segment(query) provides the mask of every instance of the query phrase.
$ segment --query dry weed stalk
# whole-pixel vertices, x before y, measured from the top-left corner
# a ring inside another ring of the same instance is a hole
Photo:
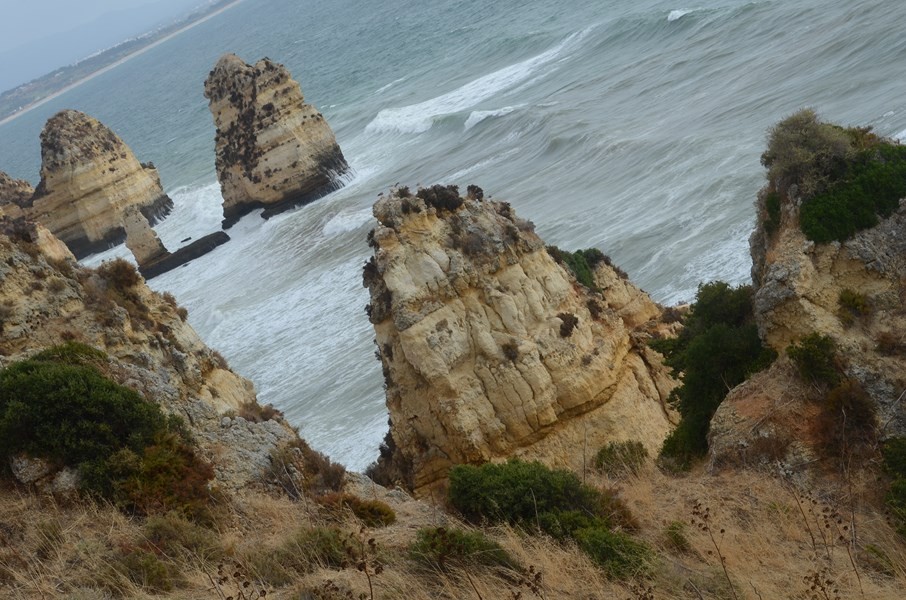
[[[711,517],[710,508],[703,505],[701,501],[696,501],[693,507],[691,524],[707,534],[717,554],[722,570],[734,599],[739,600],[733,583],[728,571],[726,564],[726,559],[721,551],[721,547],[716,538],[711,523]],[[722,537],[725,532],[725,528],[720,528],[719,533]],[[713,554],[709,550],[708,555]]]

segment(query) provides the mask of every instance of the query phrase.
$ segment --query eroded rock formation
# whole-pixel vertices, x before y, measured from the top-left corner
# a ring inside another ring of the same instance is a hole
[[[332,131],[322,115],[315,107],[305,103],[299,84],[293,80],[285,67],[266,58],[251,66],[232,53],[221,57],[205,82],[205,92],[216,127],[216,166],[223,196],[224,227],[229,227],[245,214],[257,208],[264,208],[264,217],[310,202],[341,186],[339,176],[349,169]]]
[[[125,240],[123,222],[125,208],[136,206],[152,224],[167,214],[173,203],[162,189],[156,169],[150,164],[141,164],[132,152],[115,133],[95,119],[78,111],[64,110],[49,119],[41,135],[41,180],[31,201],[24,206],[26,216],[43,224],[66,244],[80,258]]]
[[[8,216],[12,218],[17,218],[24,215],[22,207],[28,204],[35,191],[30,184],[23,180],[14,179],[4,172],[0,171],[0,214]]]
[[[637,327],[660,315],[659,307],[605,264],[597,269],[598,286],[605,288],[603,295],[587,290],[551,258],[530,223],[517,218],[508,203],[460,199],[457,193],[433,187],[425,197],[440,197],[429,202],[399,191],[376,202],[373,212],[379,223],[369,238],[375,254],[364,270],[364,282],[371,295],[370,314],[384,371],[391,426],[384,463],[392,463],[408,479],[407,484],[419,494],[442,482],[451,465],[504,459],[513,456],[537,459],[552,465],[576,467],[608,441],[640,440],[653,452],[659,448],[671,424],[664,403],[674,384],[656,353],[647,348],[645,327]]]
[[[787,349],[813,333],[833,339],[842,379],[855,382],[857,388],[848,388],[854,395],[864,393],[876,413],[874,430],[868,433],[881,439],[906,435],[906,403],[902,402],[906,383],[906,313],[903,308],[906,297],[906,202],[901,201],[899,210],[870,229],[861,230],[846,241],[819,244],[808,240],[799,227],[797,201],[782,202],[779,225],[768,227],[764,201],[767,190],[761,190],[757,227],[751,238],[753,268],[755,317],[763,341],[775,349],[780,357],[770,369],[733,390],[713,417],[709,439],[712,468],[738,464],[769,464],[791,473],[807,468],[817,459],[827,455],[827,431],[822,432],[821,407],[828,407],[827,390],[801,378],[787,356]]]
[[[129,206],[124,212],[124,220],[123,224],[126,235],[125,245],[132,253],[140,268],[164,257],[169,253],[143,214],[134,206]]]
[[[270,453],[275,447],[298,439],[292,429],[278,416],[256,423],[234,415],[241,407],[255,406],[256,396],[252,383],[233,372],[219,354],[206,346],[185,319],[185,313],[171,296],[163,296],[151,291],[128,264],[105,265],[96,270],[79,267],[65,246],[40,226],[23,220],[0,219],[0,368],[65,340],[75,340],[105,351],[111,359],[103,368],[106,376],[141,393],[143,397],[160,404],[166,413],[181,415],[203,453],[213,462],[218,484],[232,490],[256,481],[270,465]]]

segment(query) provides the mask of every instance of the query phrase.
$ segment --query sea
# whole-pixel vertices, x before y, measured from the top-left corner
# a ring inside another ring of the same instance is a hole
[[[232,51],[250,63],[266,56],[285,65],[330,124],[351,167],[343,188],[309,205],[267,220],[251,213],[228,231],[232,241],[186,266],[151,280],[151,288],[172,292],[189,311],[189,323],[241,373],[255,383],[260,401],[277,406],[315,448],[356,471],[373,461],[388,427],[381,371],[364,307],[369,297],[361,282],[361,267],[370,254],[364,238],[374,223],[370,207],[393,185],[477,184],[495,199],[509,201],[547,242],[568,249],[599,247],[660,303],[691,301],[699,283],[720,278],[738,285],[749,281],[748,237],[754,225],[754,198],[765,177],[759,162],[770,126],[803,106],[815,108],[826,121],[871,126],[882,135],[906,138],[906,37],[904,0],[694,0],[688,5],[675,0],[382,0],[244,0],[232,8],[0,126],[0,170],[37,184],[40,165],[39,135],[45,121],[59,109],[74,108],[94,116],[117,132],[142,161],[153,161],[176,208],[156,229],[169,249],[220,228],[221,199],[214,166],[214,125],[203,94],[203,82],[220,55]],[[89,264],[130,253],[120,246],[84,260]]]

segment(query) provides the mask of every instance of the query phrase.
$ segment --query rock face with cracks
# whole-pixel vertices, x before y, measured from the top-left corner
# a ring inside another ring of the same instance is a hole
[[[17,218],[24,215],[22,207],[28,205],[33,194],[34,190],[30,184],[23,180],[14,179],[4,172],[0,171],[0,215],[5,215],[13,218]]]
[[[229,227],[242,216],[257,208],[264,208],[264,217],[310,202],[341,186],[339,176],[349,169],[332,131],[321,113],[314,107],[305,103],[299,84],[293,80],[285,67],[266,58],[251,66],[235,55],[227,54],[220,58],[205,82],[205,93],[216,127],[216,166],[223,197],[224,227]]]
[[[66,248],[40,225],[0,217],[0,368],[69,339],[103,350],[110,357],[103,374],[160,405],[164,412],[182,417],[202,453],[214,464],[217,483],[227,489],[237,489],[257,481],[263,471],[270,466],[270,452],[280,445],[299,439],[295,433],[279,416],[259,423],[229,417],[243,407],[254,406],[256,395],[252,383],[233,372],[220,355],[205,345],[190,325],[172,297],[164,297],[148,288],[137,274],[126,278],[107,268],[92,269],[80,268]]]
[[[407,485],[419,495],[444,482],[448,469],[455,464],[501,460],[513,456],[541,460],[549,465],[578,467],[608,441],[639,440],[653,453],[660,447],[671,423],[665,401],[674,384],[657,354],[644,343],[661,310],[642,292],[616,275],[609,266],[598,267],[597,279],[604,295],[586,289],[549,255],[530,223],[517,218],[507,203],[458,199],[449,207],[433,205],[404,191],[380,199],[373,208],[378,224],[369,240],[375,255],[365,267],[364,282],[372,297],[368,308],[384,372],[391,427],[384,462],[402,465]]]
[[[123,221],[126,208],[135,205],[153,225],[173,208],[171,199],[163,192],[157,172],[153,165],[140,163],[126,144],[111,130],[92,117],[75,110],[64,110],[49,119],[41,134],[41,180],[32,199],[25,208],[25,216],[42,224],[69,246],[78,259],[125,240]]]

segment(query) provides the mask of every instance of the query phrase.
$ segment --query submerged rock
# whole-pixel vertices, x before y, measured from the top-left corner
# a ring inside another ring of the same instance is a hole
[[[41,135],[41,180],[32,199],[23,206],[26,216],[43,224],[80,258],[125,240],[123,223],[126,207],[135,206],[152,224],[169,213],[173,201],[163,192],[157,172],[153,165],[140,163],[126,144],[108,128],[92,117],[74,110],[64,110],[49,119]]]
[[[221,57],[205,82],[205,93],[216,127],[216,166],[223,196],[224,227],[230,227],[242,216],[257,208],[264,208],[264,217],[310,202],[342,186],[339,176],[349,168],[329,126],[315,107],[305,103],[299,84],[293,80],[285,67],[266,58],[250,66],[232,53]]]
[[[455,188],[434,187],[416,197],[403,190],[377,201],[373,212],[379,223],[369,238],[375,255],[365,267],[364,282],[372,297],[368,308],[383,366],[391,428],[382,462],[393,467],[418,495],[443,482],[450,467],[460,463],[477,463],[514,456],[537,459],[554,466],[579,467],[608,441],[640,440],[651,452],[658,450],[671,425],[665,401],[674,384],[657,354],[646,347],[647,330],[657,328],[658,306],[605,264],[598,268],[598,285],[607,288],[603,295],[582,286],[550,256],[529,222],[518,219],[507,203],[460,198]]]

